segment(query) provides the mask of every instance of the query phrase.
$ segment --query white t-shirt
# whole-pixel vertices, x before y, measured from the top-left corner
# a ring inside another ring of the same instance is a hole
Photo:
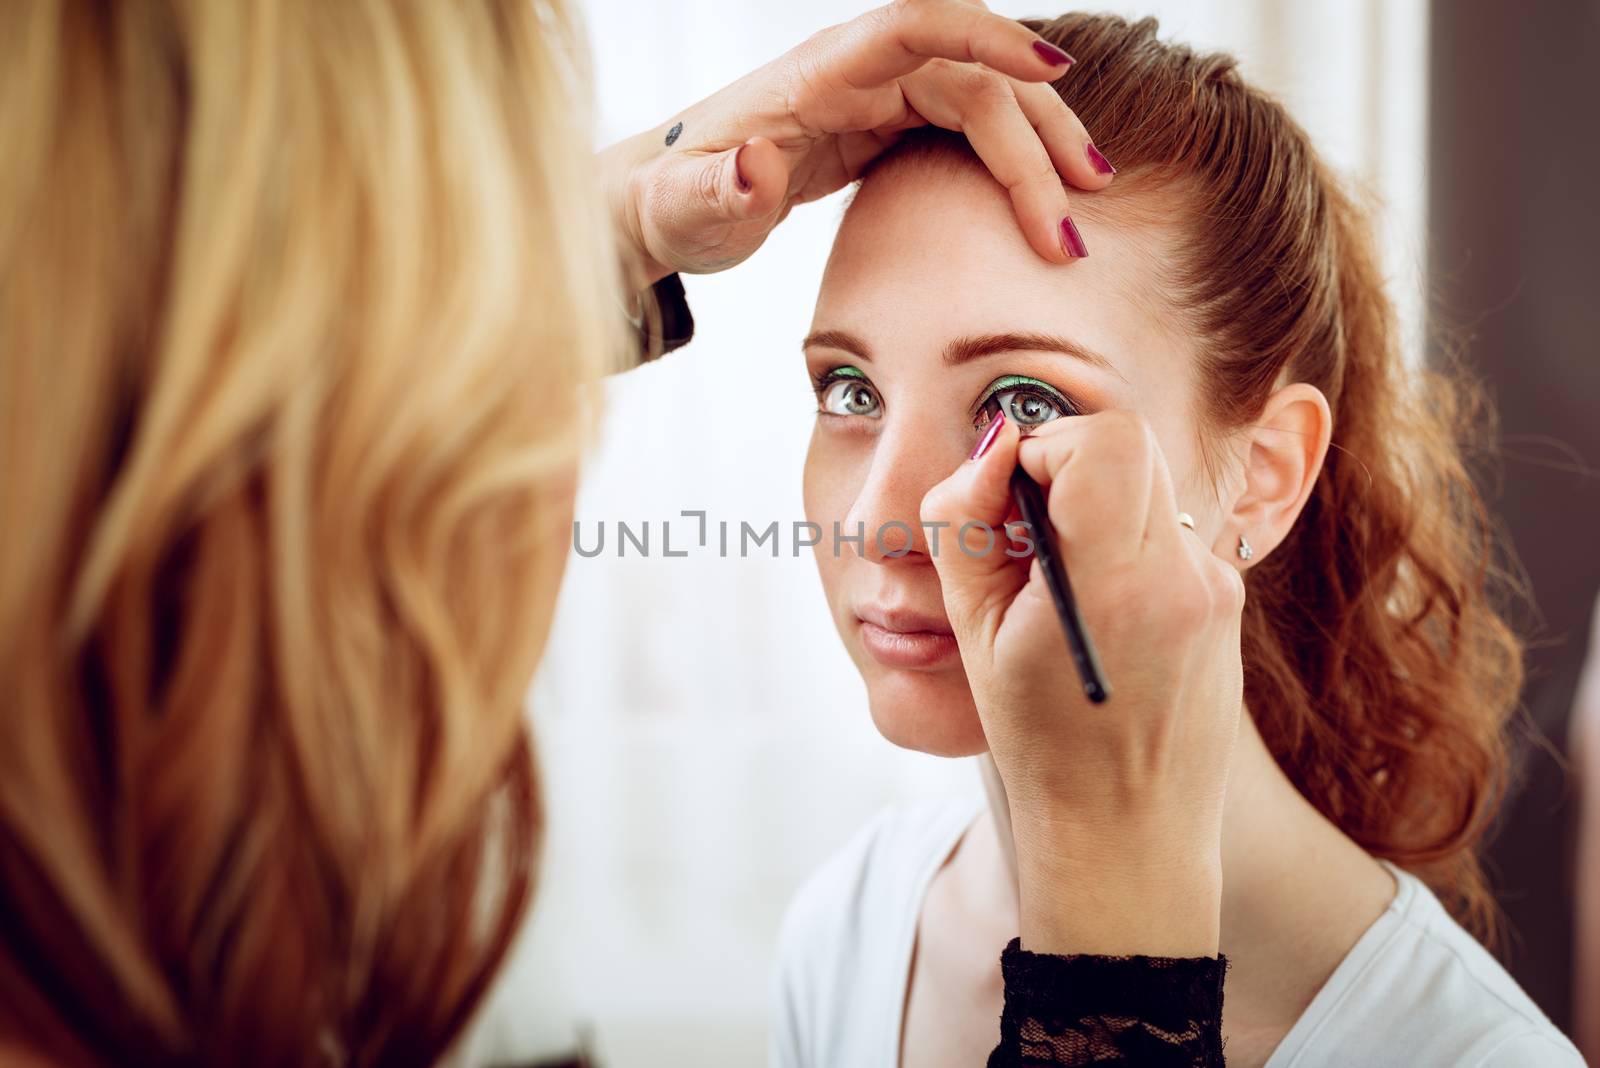
[[[939,803],[895,806],[882,813],[811,877],[789,905],[779,937],[769,1061],[771,1068],[898,1068],[900,1032],[917,923],[927,888],[985,802],[980,793]],[[1272,1054],[1266,1068],[1385,1068],[1583,1068],[1584,1061],[1570,1043],[1482,946],[1450,917],[1433,893],[1414,876],[1386,862],[1399,884],[1395,898],[1349,952]]]

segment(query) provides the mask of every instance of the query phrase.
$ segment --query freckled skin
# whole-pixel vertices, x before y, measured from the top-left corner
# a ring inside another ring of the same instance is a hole
[[[840,229],[821,286],[811,330],[843,330],[867,342],[871,360],[832,347],[812,347],[805,356],[813,375],[843,364],[860,368],[882,399],[882,418],[820,416],[809,447],[804,483],[806,515],[826,533],[815,555],[835,623],[866,684],[874,722],[888,739],[901,746],[947,756],[971,755],[987,748],[960,661],[932,671],[885,667],[863,647],[855,609],[863,603],[904,606],[943,618],[943,608],[926,532],[917,534],[907,555],[893,559],[877,552],[871,533],[894,519],[916,528],[922,496],[967,457],[977,438],[971,411],[987,385],[1005,375],[1027,375],[1052,385],[1086,413],[1112,407],[1140,410],[1150,420],[1170,463],[1182,507],[1200,519],[1213,496],[1200,487],[1191,398],[1192,346],[1160,310],[1155,264],[1160,238],[1118,223],[1116,208],[1082,210],[1090,195],[1079,194],[1074,209],[1093,255],[1066,265],[1047,264],[1025,243],[1004,190],[980,169],[885,167],[862,187]],[[945,343],[960,335],[1035,331],[1066,337],[1107,357],[1115,374],[1056,352],[1008,352],[949,367],[940,360]],[[847,533],[864,523],[869,536],[864,552],[845,544],[835,557],[830,533],[836,520]],[[952,532],[941,531],[938,550],[953,551]],[[884,546],[891,550],[902,536],[891,529]]]

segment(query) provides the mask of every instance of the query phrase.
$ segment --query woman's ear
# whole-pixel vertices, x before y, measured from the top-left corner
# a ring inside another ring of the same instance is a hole
[[[1245,449],[1242,491],[1235,500],[1224,527],[1227,556],[1243,569],[1251,559],[1266,556],[1286,537],[1310,495],[1326,455],[1332,432],[1332,414],[1324,394],[1311,384],[1300,382],[1278,388],[1268,399],[1259,418],[1241,432]]]

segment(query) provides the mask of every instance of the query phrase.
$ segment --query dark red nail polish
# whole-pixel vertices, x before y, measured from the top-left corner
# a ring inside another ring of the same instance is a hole
[[[998,411],[991,421],[970,455],[968,460],[976,460],[982,457],[989,449],[1005,422],[1005,416],[1003,411]]]
[[[742,153],[748,145],[743,145],[737,150],[734,158],[734,162],[736,181],[736,185],[741,192],[749,192],[752,187],[751,183],[746,179],[739,165],[739,160]]]
[[[1099,174],[1113,174],[1117,173],[1115,168],[1093,143],[1087,143],[1085,149],[1087,157],[1092,168]]]
[[[1042,40],[1034,40],[1032,49],[1045,61],[1053,65],[1068,66],[1076,62],[1073,57],[1060,48]]]
[[[1060,227],[1063,247],[1069,257],[1076,258],[1088,257],[1088,250],[1071,217],[1064,215]]]

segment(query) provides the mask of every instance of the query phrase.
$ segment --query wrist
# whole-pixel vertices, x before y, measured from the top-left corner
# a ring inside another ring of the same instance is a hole
[[[1068,854],[1063,849],[1089,848],[1136,871],[1152,859],[1159,865],[1170,858],[1212,858],[1219,856],[1225,795],[1166,789],[1155,783],[1120,789],[1110,782],[1087,790],[1080,785],[1068,796],[1023,785],[1014,788],[1006,784],[1009,814],[1020,849],[1033,849],[1041,863]]]
[[[1140,954],[1177,957],[1215,956],[1219,944],[1222,879],[1220,829],[1138,826],[1086,826],[1058,821],[1044,830],[1037,824],[1013,826],[1016,844],[1022,945],[1030,951],[1044,953]]]

